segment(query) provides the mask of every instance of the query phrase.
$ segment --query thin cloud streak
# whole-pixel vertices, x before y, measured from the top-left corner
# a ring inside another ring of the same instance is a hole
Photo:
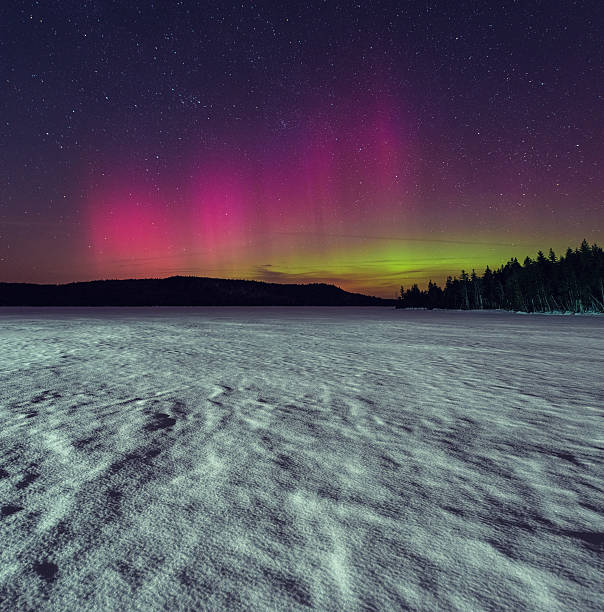
[[[356,234],[324,233],[300,232],[277,232],[278,235],[305,236],[309,236],[319,238],[347,238],[361,240],[392,241],[401,242],[438,243],[447,244],[470,245],[477,245],[515,247],[522,246],[529,248],[534,248],[539,243],[521,243],[517,242],[511,243],[494,242],[486,241],[473,241],[453,240],[429,238],[414,238],[387,236],[376,236]]]

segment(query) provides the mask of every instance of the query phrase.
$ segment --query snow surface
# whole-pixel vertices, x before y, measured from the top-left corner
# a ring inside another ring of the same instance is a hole
[[[503,313],[408,312],[381,308],[198,308],[152,309],[2,309],[0,317],[0,609],[72,610],[315,609],[596,610],[603,602],[604,317],[522,317]]]

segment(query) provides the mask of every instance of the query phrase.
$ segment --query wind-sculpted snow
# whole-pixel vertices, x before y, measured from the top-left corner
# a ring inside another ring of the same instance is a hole
[[[0,610],[148,610],[247,609],[251,610],[524,609],[549,611],[601,609],[603,596],[604,318],[521,316],[498,313],[408,312],[385,309],[85,309],[45,310],[25,309],[0,312]]]

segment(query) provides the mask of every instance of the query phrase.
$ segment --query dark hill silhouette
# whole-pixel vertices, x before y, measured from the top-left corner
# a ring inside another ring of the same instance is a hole
[[[0,306],[393,306],[396,300],[388,300],[356,293],[350,293],[330,284],[280,284],[257,281],[175,276],[163,279],[104,280],[57,285],[21,283],[0,283]]]

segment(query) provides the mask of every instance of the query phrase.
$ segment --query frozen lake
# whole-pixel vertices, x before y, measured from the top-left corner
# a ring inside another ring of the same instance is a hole
[[[263,609],[379,610],[408,608],[422,610],[601,610],[604,593],[603,543],[604,521],[604,317],[522,316],[513,314],[404,311],[379,308],[198,308],[168,309],[0,309],[0,609],[128,610]]]

